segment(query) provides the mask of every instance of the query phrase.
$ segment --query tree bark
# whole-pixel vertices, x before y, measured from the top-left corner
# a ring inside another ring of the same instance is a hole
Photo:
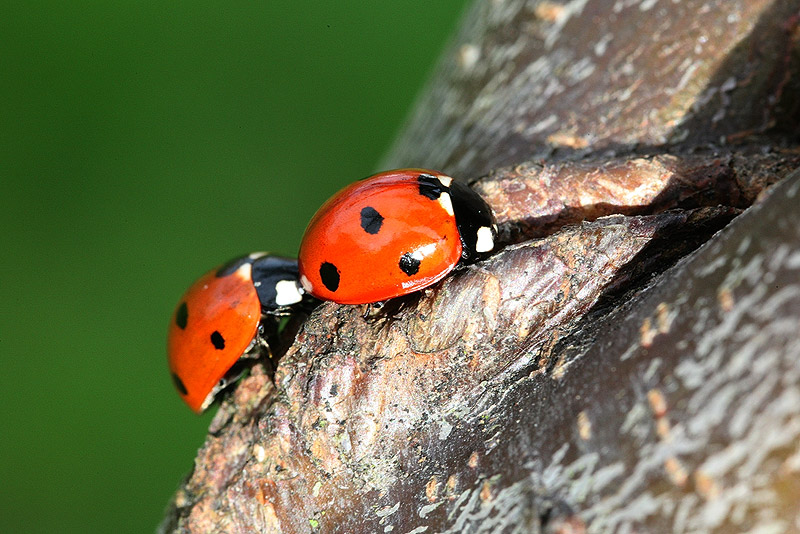
[[[387,159],[386,166],[427,166],[469,179],[497,213],[503,248],[484,262],[460,268],[442,282],[370,314],[364,306],[323,304],[292,334],[272,376],[270,363],[259,364],[222,404],[193,470],[175,496],[161,528],[162,532],[726,532],[753,531],[800,532],[800,212],[799,1],[578,0],[565,3],[497,0],[475,4]]]

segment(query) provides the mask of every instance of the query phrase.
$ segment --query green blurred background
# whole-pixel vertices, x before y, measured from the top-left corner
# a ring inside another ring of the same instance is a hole
[[[179,401],[167,376],[164,349],[167,321],[180,294],[199,274],[239,253],[264,249],[294,255],[307,220],[324,199],[344,184],[372,173],[400,125],[466,5],[466,0],[385,2],[236,2],[214,3],[132,2],[6,2],[0,14],[0,212],[2,219],[2,278],[0,284],[0,370],[3,379],[0,442],[0,532],[149,532],[155,528],[181,478],[189,471],[212,414],[198,418]]]

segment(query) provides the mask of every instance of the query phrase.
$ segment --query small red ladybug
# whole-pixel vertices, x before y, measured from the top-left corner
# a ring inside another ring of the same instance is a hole
[[[318,298],[345,304],[375,303],[410,293],[429,286],[443,278],[461,261],[473,261],[494,249],[497,232],[494,216],[486,202],[473,190],[438,172],[420,169],[399,169],[378,174],[348,186],[335,195],[320,208],[308,225],[300,246],[298,261],[301,283],[307,292]]]
[[[213,402],[215,395],[242,372],[235,364],[242,358],[255,358],[269,353],[268,336],[277,332],[278,319],[308,299],[298,281],[297,261],[265,253],[255,253],[234,260],[204,275],[192,285],[182,297],[173,315],[168,332],[168,361],[172,379],[182,398],[192,410],[200,414]]]

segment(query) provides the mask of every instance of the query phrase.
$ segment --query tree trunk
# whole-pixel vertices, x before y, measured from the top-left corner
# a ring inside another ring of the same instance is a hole
[[[258,365],[222,405],[191,473],[175,496],[161,528],[162,532],[681,532],[800,531],[800,169],[800,0],[684,1],[575,0],[567,3],[492,0],[475,4],[384,166],[426,166],[464,178],[482,177],[473,184],[496,211],[504,247],[486,261],[460,269],[437,285],[368,315],[364,306],[323,304],[302,324],[272,373]]]

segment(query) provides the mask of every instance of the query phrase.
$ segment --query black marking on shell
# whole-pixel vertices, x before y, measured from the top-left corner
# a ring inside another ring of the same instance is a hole
[[[427,174],[420,174],[417,179],[419,186],[419,193],[429,199],[434,200],[438,199],[443,192],[447,191],[447,187],[445,187],[437,177]]]
[[[225,347],[225,339],[218,331],[214,331],[210,337],[212,343],[217,350],[223,350]]]
[[[175,314],[175,323],[180,329],[185,330],[188,323],[188,307],[186,302],[184,300],[179,306]]]
[[[400,257],[399,263],[399,267],[406,275],[411,276],[417,274],[419,271],[421,261],[413,256],[411,253],[407,252]]]
[[[375,235],[379,232],[383,224],[384,218],[377,210],[370,206],[367,206],[362,209],[360,213],[360,223],[363,230],[369,234]]]
[[[323,262],[320,267],[319,272],[323,284],[329,291],[334,292],[338,289],[340,282],[340,272],[334,264],[327,262]]]
[[[181,395],[187,395],[188,391],[185,386],[183,382],[175,372],[171,373],[171,377],[176,388]]]

